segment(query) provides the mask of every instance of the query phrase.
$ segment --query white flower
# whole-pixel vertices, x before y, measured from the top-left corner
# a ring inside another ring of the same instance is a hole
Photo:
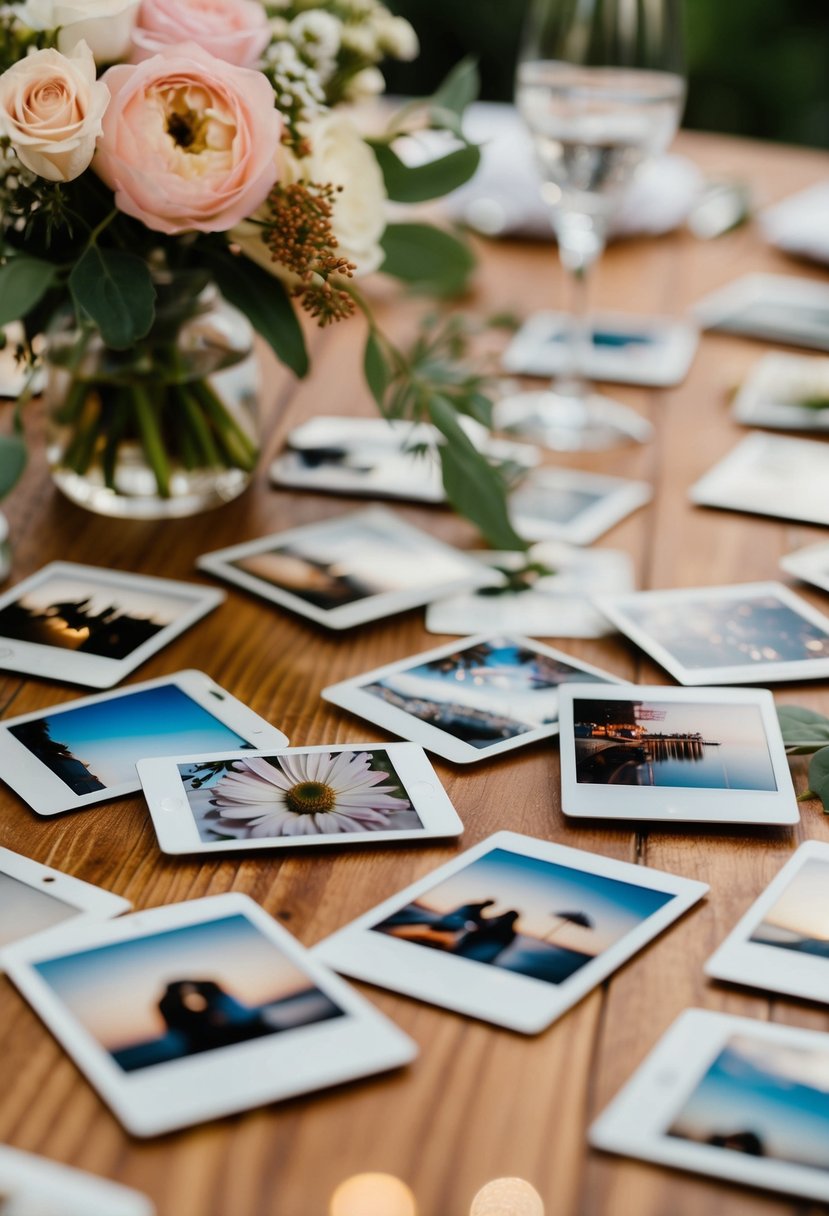
[[[53,181],[70,181],[81,175],[90,164],[102,129],[102,119],[111,98],[107,85],[96,81],[96,65],[89,47],[82,41],[68,57],[53,49],[38,50],[19,61],[0,76],[0,134],[7,137],[22,164],[38,176]]]
[[[379,56],[379,51],[377,38],[372,28],[368,25],[356,25],[348,24],[343,27],[341,38],[342,46],[347,50],[369,61],[375,61]]]
[[[385,10],[374,22],[380,51],[399,60],[410,61],[416,58],[419,52],[419,43],[415,30],[407,20],[400,16],[393,16]]]
[[[312,10],[301,13],[289,25],[289,36],[295,44],[307,53],[314,63],[333,61],[340,48],[342,24],[334,15],[322,10]]]
[[[132,29],[136,21],[140,0],[27,0],[20,11],[21,18],[31,29],[42,30],[60,29],[57,49],[68,55],[82,39],[87,42],[97,63],[111,63],[125,57],[130,49]]]
[[[301,755],[284,755],[273,760],[256,757],[236,761],[239,770],[223,776],[214,788],[213,804],[222,818],[217,828],[243,839],[390,830],[394,828],[393,814],[410,810],[410,802],[392,793],[396,786],[388,783],[389,773],[371,769],[371,754],[347,752],[333,754],[320,752]]]
[[[375,67],[368,67],[355,74],[346,86],[346,96],[349,101],[357,101],[377,96],[383,93],[385,89],[385,81],[381,71]]]

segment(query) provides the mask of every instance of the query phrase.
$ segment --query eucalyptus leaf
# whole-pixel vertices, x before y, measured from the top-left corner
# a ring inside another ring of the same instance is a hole
[[[423,165],[407,166],[386,142],[374,140],[370,142],[383,175],[387,194],[394,202],[417,203],[444,196],[465,183],[475,174],[480,162],[480,150],[474,145],[465,145]]]
[[[27,452],[25,444],[22,438],[16,435],[2,435],[0,439],[0,498],[4,498],[18,481],[25,467],[27,459]]]
[[[387,390],[393,378],[393,370],[388,364],[381,344],[373,332],[369,332],[364,353],[364,373],[369,388],[376,403],[381,411],[385,413],[385,399]]]
[[[93,243],[86,250],[75,265],[69,277],[69,287],[77,307],[96,324],[106,345],[114,349],[127,349],[149,332],[155,316],[155,291],[150,272],[145,260],[132,253],[114,249],[102,249]]]
[[[385,257],[381,271],[419,288],[443,295],[461,294],[466,288],[475,264],[474,256],[467,245],[446,231],[429,225],[413,223],[388,224],[382,240]]]
[[[430,109],[447,110],[459,116],[463,115],[464,111],[478,96],[480,89],[480,76],[476,58],[468,55],[453,67],[430,99]]]
[[[821,801],[825,811],[829,812],[829,747],[825,747],[814,756],[809,766],[809,782],[810,788]]]
[[[39,302],[54,282],[57,274],[57,268],[48,261],[20,254],[10,257],[0,268],[0,327],[24,318]]]
[[[801,749],[805,752],[812,751],[829,744],[829,718],[815,711],[802,707],[784,705],[776,708],[784,742],[789,750]]]

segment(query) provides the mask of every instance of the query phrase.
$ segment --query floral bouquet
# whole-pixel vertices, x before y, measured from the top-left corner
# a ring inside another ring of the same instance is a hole
[[[379,138],[364,139],[348,112],[349,103],[382,90],[381,58],[413,58],[419,47],[411,25],[373,0],[27,0],[0,6],[0,325],[22,321],[19,356],[31,360],[44,331],[52,423],[47,442],[55,480],[70,497],[109,514],[180,514],[242,492],[259,453],[249,408],[257,390],[251,367],[251,326],[299,377],[309,368],[299,312],[327,326],[362,310],[370,322],[364,372],[378,406],[391,417],[430,421],[441,434],[440,453],[448,499],[501,547],[515,547],[504,503],[504,473],[481,457],[458,419],[461,414],[490,419],[483,378],[452,359],[452,333],[440,326],[404,356],[379,330],[353,280],[377,270],[445,294],[462,288],[473,263],[466,245],[449,233],[421,223],[386,223],[386,199],[415,203],[453,190],[475,172],[480,154],[463,136],[461,114],[478,89],[474,64],[461,63],[431,99],[406,105]],[[429,127],[452,131],[452,150],[427,163],[409,167],[394,150],[398,137]],[[12,468],[22,442],[19,435],[5,437],[6,465]]]

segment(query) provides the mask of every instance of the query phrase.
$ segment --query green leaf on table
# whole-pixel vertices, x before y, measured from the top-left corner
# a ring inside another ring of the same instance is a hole
[[[394,377],[393,369],[389,366],[381,344],[374,333],[370,332],[367,339],[364,355],[364,373],[369,388],[376,403],[381,411],[385,413],[385,403],[386,393]]]
[[[146,261],[137,255],[120,250],[100,248],[93,243],[86,250],[73,268],[69,278],[69,287],[76,306],[91,319],[98,328],[106,345],[114,349],[126,349],[148,334],[155,317],[155,290]]]
[[[475,524],[494,548],[504,550],[525,550],[528,544],[515,532],[508,514],[505,485],[498,473],[474,446],[459,423],[455,408],[444,398],[434,394],[428,401],[428,413],[433,424],[444,436],[445,442],[439,445],[444,487],[449,501],[456,510]]]
[[[809,783],[811,791],[821,800],[825,811],[829,812],[829,747],[825,747],[815,754],[809,766]]]
[[[226,299],[246,315],[254,328],[270,345],[280,361],[301,378],[307,374],[309,363],[303,332],[284,284],[277,278],[251,260],[223,249],[211,248],[202,250],[202,257],[214,273],[219,289]]]
[[[25,467],[27,459],[27,453],[26,446],[22,438],[16,435],[7,436],[3,434],[0,438],[0,499],[4,498],[18,481]]]
[[[449,111],[461,117],[469,104],[477,99],[480,89],[480,75],[476,58],[467,56],[455,65],[429,100],[429,108],[438,111]]]
[[[383,141],[369,141],[381,169],[389,198],[396,202],[417,203],[444,196],[468,181],[476,171],[480,162],[480,151],[475,145],[466,145],[424,164],[409,166]]]
[[[381,271],[425,291],[444,296],[461,294],[467,287],[470,276],[475,267],[474,255],[466,244],[447,232],[429,225],[414,223],[388,224],[381,243],[385,253]]]
[[[783,705],[776,708],[784,742],[790,754],[804,754],[814,752],[829,744],[829,718],[812,710],[802,707]]]
[[[24,255],[18,254],[10,257],[0,268],[0,326],[4,326],[11,322],[24,318],[39,302],[49,289],[56,277],[57,268],[48,261]]]

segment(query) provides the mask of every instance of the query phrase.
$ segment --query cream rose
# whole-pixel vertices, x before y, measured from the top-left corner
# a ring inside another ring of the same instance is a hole
[[[20,161],[35,174],[52,181],[69,181],[81,175],[91,163],[110,97],[107,85],[96,81],[96,68],[91,49],[82,41],[68,57],[53,49],[40,50],[19,61],[0,76],[0,134],[7,136]]]
[[[82,40],[87,42],[97,63],[111,63],[125,57],[130,47],[132,30],[136,20],[140,0],[27,0],[20,10],[20,17],[31,29],[42,30],[59,29],[58,48],[64,54],[70,53]]]

